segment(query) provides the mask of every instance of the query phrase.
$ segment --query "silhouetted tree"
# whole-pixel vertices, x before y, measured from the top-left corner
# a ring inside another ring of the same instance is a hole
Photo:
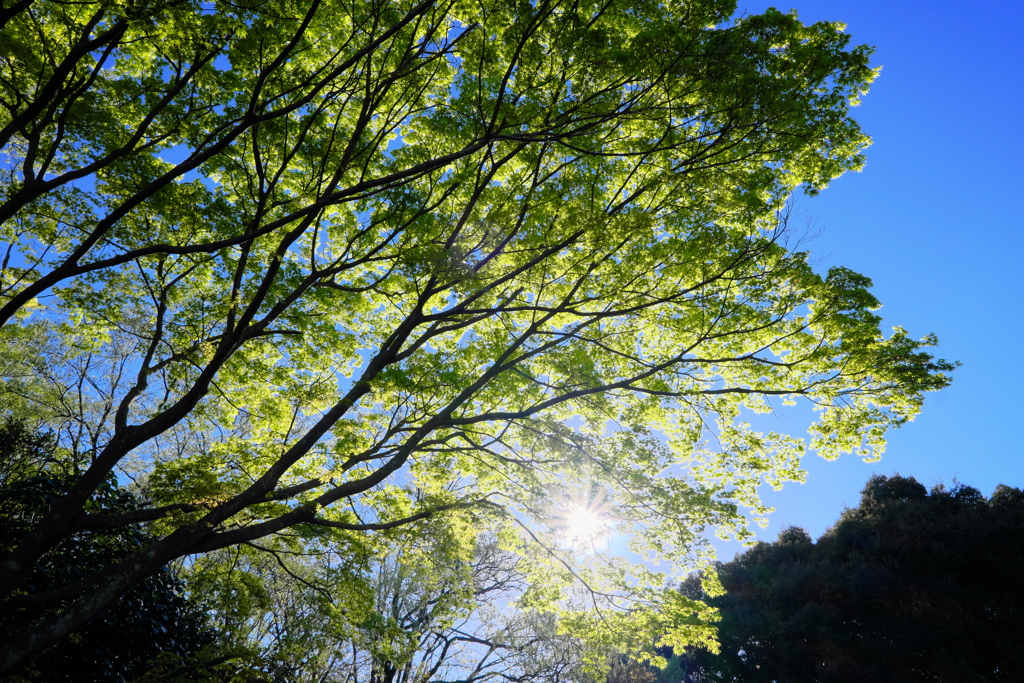
[[[860,506],[849,510],[815,543],[803,529],[786,528],[775,543],[760,543],[719,569],[726,593],[709,601],[723,613],[720,628],[721,654],[693,651],[684,658],[691,672],[674,679],[690,681],[798,682],[1024,681],[1024,659],[1019,646],[1024,637],[1024,491],[1001,485],[988,500],[975,488],[959,484],[948,490],[940,485],[929,492],[912,477],[873,476],[864,488]],[[682,590],[699,595],[699,582],[691,579]]]
[[[17,673],[17,680],[127,681],[149,674],[151,680],[175,680],[185,675],[188,680],[217,680],[219,666],[233,655],[216,651],[214,631],[208,625],[204,608],[186,595],[183,583],[172,567],[165,566],[70,638],[66,638],[30,660]],[[70,488],[82,464],[72,455],[59,449],[52,434],[33,430],[18,420],[7,419],[0,427],[0,553],[9,551],[29,527]],[[70,586],[111,566],[152,539],[139,524],[108,529],[92,529],[73,534],[37,562],[25,584],[25,597],[48,592],[59,586]],[[21,605],[16,596],[0,614],[0,636],[7,639],[49,619],[69,601],[59,592],[50,604],[41,605],[27,601]],[[138,508],[136,497],[110,477],[93,495],[86,508],[90,514],[121,514]],[[196,673],[197,664],[207,671],[201,676]]]

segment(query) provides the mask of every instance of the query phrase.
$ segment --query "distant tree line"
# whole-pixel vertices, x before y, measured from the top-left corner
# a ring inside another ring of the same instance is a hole
[[[671,660],[668,668],[650,678],[662,682],[825,683],[1010,682],[1024,679],[1024,491],[1001,484],[987,500],[976,488],[960,484],[934,487],[930,492],[911,476],[872,476],[864,489],[859,507],[846,510],[835,525],[815,542],[802,528],[789,527],[772,543],[760,543],[717,569],[726,593],[713,597],[703,595],[696,578],[685,583],[682,590],[692,597],[702,597],[721,611],[719,654],[695,649]]]
[[[607,683],[798,683],[1024,681],[1024,583],[1024,492],[1001,484],[987,500],[977,489],[961,484],[927,490],[912,477],[873,476],[864,488],[860,505],[849,510],[815,543],[803,528],[786,528],[774,543],[760,543],[717,569],[725,594],[709,597],[695,575],[681,586],[687,598],[704,600],[721,612],[718,654],[697,648],[680,654],[662,647],[669,664],[661,670],[622,657],[612,656]],[[520,626],[510,621],[471,634],[467,621],[451,621],[460,611],[459,584],[471,585],[480,599],[520,582],[516,568],[484,544],[461,576],[440,582],[413,559],[413,545],[386,565],[342,566],[312,551],[316,544],[309,540],[209,558],[200,564],[164,568],[77,634],[44,651],[8,681],[58,681],[72,672],[82,681],[337,681],[362,669],[382,681],[432,681],[451,657],[468,655],[463,646],[477,640],[487,654],[469,680],[485,680],[502,672],[526,680],[591,681],[572,660],[580,655],[567,640],[517,641]],[[0,426],[0,550],[10,546],[23,527],[48,509],[82,465],[47,433],[9,419]],[[35,593],[116,564],[147,540],[147,530],[140,526],[89,530],[73,536],[35,566],[27,589]],[[138,507],[136,495],[111,478],[90,503],[98,514],[122,514]],[[47,619],[63,605],[9,610],[0,619],[0,629],[7,638]],[[354,622],[338,589],[362,582],[379,606],[370,610],[379,620]],[[418,546],[440,548],[441,539],[417,540]]]
[[[815,543],[803,528],[786,528],[774,543],[760,543],[717,569],[725,594],[708,596],[695,575],[681,586],[686,597],[705,601],[720,612],[720,652],[659,650],[669,663],[661,670],[623,656],[611,655],[607,683],[703,683],[1004,682],[1024,680],[1024,583],[1024,492],[1001,484],[988,499],[968,485],[927,489],[910,476],[872,476],[857,507],[850,509]],[[164,568],[79,632],[33,658],[7,681],[81,680],[150,683],[158,681],[335,681],[367,673],[375,683],[425,683],[442,680],[456,659],[476,662],[460,673],[466,681],[507,680],[595,683],[579,666],[580,651],[549,628],[510,614],[488,624],[483,611],[467,621],[468,604],[498,600],[523,581],[519,567],[493,545],[482,541],[457,575],[442,576],[431,570],[431,553],[443,552],[445,541],[436,528],[422,527],[418,537],[394,536],[395,554],[384,562],[344,563],[319,551],[313,537],[207,556],[203,561]],[[10,546],[26,526],[50,507],[82,465],[47,433],[9,418],[0,428],[0,551]],[[86,530],[70,538],[34,566],[27,590],[36,594],[115,565],[147,541],[147,529],[137,526]],[[0,635],[11,637],[47,619],[64,606],[13,603],[0,618]],[[137,494],[111,478],[90,501],[92,514],[124,514],[138,507]],[[364,586],[358,596],[342,587]]]

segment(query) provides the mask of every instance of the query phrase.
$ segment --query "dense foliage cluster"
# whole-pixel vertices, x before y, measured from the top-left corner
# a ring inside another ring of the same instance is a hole
[[[971,486],[935,487],[930,493],[912,477],[874,476],[864,488],[860,506],[849,510],[815,543],[801,528],[786,529],[774,543],[762,543],[718,568],[726,593],[709,601],[721,610],[721,653],[693,652],[684,659],[691,672],[688,681],[716,681],[820,683],[951,681],[1010,682],[1024,678],[1024,655],[1018,646],[1024,637],[1024,491],[1000,485],[988,500]]]

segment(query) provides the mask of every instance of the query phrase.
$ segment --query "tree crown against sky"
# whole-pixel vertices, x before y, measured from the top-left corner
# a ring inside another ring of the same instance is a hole
[[[535,586],[522,598],[534,608],[558,611],[563,587],[587,585],[592,609],[564,611],[562,625],[603,643],[639,649],[638,633],[658,633],[667,644],[708,640],[710,613],[664,588],[662,575],[619,558],[592,565],[558,538],[559,517],[582,498],[607,500],[613,522],[640,548],[687,563],[707,556],[700,534],[708,525],[744,533],[743,506],[761,514],[756,488],[800,477],[799,459],[807,445],[824,455],[881,453],[885,431],[914,417],[925,392],[943,387],[952,366],[927,353],[934,340],[882,333],[868,278],[839,267],[818,275],[790,239],[780,212],[795,188],[816,192],[845,170],[859,168],[866,139],[848,113],[874,76],[867,47],[851,47],[839,24],[805,24],[778,11],[732,20],[733,2],[293,2],[18,3],[2,10],[0,141],[4,157],[0,233],[7,243],[0,285],[5,407],[36,410],[88,464],[69,491],[0,565],[0,595],[25,610],[54,598],[24,589],[27,568],[64,538],[81,530],[147,523],[158,538],[132,557],[55,591],[77,598],[64,612],[2,647],[4,668],[70,633],[167,562],[280,533],[330,528],[356,538],[441,515],[454,529],[495,528],[508,548],[532,557]],[[809,438],[750,429],[745,415],[804,399],[821,411]],[[88,501],[113,472],[135,478],[147,506],[118,515],[89,512]]]

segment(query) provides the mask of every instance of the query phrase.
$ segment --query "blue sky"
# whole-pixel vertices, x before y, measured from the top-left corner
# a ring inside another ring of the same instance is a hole
[[[781,3],[739,4],[752,14],[768,6],[796,10],[803,21],[842,20],[856,43],[876,46],[873,61],[883,72],[854,114],[874,140],[864,172],[843,176],[817,198],[801,198],[797,209],[822,233],[808,247],[822,268],[840,264],[872,277],[886,325],[901,325],[917,338],[933,331],[941,339],[940,356],[963,362],[950,389],[930,396],[918,420],[891,434],[888,451],[880,462],[866,464],[851,456],[830,463],[812,455],[807,458],[808,482],[764,495],[777,511],[760,537],[771,541],[785,525],[803,526],[816,537],[834,522],[845,506],[857,506],[861,488],[871,473],[912,475],[927,486],[956,480],[977,487],[987,496],[999,482],[1024,488],[1024,450],[1020,445],[1024,417],[1015,397],[1024,389],[1024,304],[1024,84],[1024,3],[1020,0],[983,0],[970,6],[945,0],[787,0]]]

